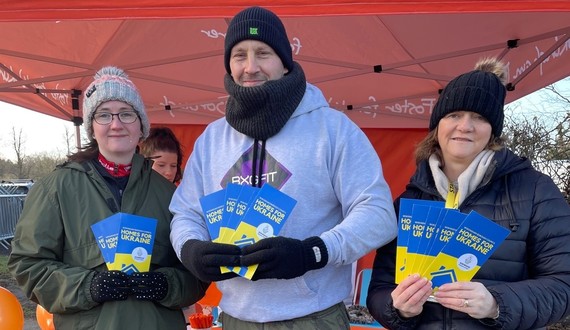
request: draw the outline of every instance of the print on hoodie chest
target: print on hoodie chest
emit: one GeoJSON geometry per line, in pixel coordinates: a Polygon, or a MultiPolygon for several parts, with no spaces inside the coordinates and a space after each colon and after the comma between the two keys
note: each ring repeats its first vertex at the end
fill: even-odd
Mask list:
{"type": "MultiPolygon", "coordinates": [[[[259,144],[256,158],[254,161],[253,145],[242,154],[242,155],[223,177],[221,182],[221,186],[224,187],[229,183],[233,183],[243,185],[252,185],[253,167],[253,162],[256,161],[256,171],[259,171],[260,162],[261,144],[259,144]]],[[[262,184],[269,183],[274,187],[279,189],[288,181],[292,174],[265,149],[265,154],[261,179],[262,184]]]]}

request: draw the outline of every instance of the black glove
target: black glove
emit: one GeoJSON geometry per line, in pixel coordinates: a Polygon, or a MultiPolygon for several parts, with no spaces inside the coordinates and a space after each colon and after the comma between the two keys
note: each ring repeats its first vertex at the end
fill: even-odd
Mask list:
{"type": "Polygon", "coordinates": [[[246,246],[242,250],[242,266],[259,265],[253,276],[252,280],[267,279],[267,278],[290,279],[301,276],[308,271],[324,267],[328,261],[328,253],[326,246],[321,238],[315,236],[302,240],[284,237],[271,237],[262,239],[256,243],[246,246]]]}
{"type": "Polygon", "coordinates": [[[158,272],[143,272],[130,274],[129,285],[131,289],[131,293],[135,296],[136,299],[158,301],[164,299],[168,291],[168,283],[165,274],[158,272]]]}
{"type": "Polygon", "coordinates": [[[94,302],[102,303],[107,301],[126,300],[130,293],[129,280],[129,275],[126,274],[120,271],[105,271],[101,272],[97,272],[93,278],[90,287],[90,294],[94,302]]]}
{"type": "Polygon", "coordinates": [[[226,266],[231,267],[240,266],[241,249],[236,245],[216,243],[191,239],[184,244],[181,251],[181,260],[184,266],[194,275],[199,279],[204,282],[220,281],[232,278],[238,276],[235,272],[230,272],[222,274],[220,270],[220,266],[226,266]]]}

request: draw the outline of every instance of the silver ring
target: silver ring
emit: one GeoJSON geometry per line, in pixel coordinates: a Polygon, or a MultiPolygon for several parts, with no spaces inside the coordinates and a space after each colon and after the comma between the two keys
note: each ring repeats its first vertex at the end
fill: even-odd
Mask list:
{"type": "Polygon", "coordinates": [[[463,307],[469,307],[469,303],[468,299],[464,299],[463,303],[463,307]]]}

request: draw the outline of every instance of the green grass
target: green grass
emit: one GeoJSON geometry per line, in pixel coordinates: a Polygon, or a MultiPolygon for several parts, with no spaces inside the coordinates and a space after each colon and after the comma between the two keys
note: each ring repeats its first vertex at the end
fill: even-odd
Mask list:
{"type": "Polygon", "coordinates": [[[8,256],[0,256],[0,274],[4,275],[5,274],[9,274],[8,270],[7,265],[8,256]]]}

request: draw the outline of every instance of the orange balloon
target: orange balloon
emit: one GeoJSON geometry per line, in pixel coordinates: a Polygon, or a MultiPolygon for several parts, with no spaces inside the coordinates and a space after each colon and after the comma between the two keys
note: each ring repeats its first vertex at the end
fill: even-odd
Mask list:
{"type": "Polygon", "coordinates": [[[4,287],[0,287],[0,329],[7,329],[22,330],[24,326],[24,317],[23,310],[16,296],[4,287]]]}
{"type": "Polygon", "coordinates": [[[216,284],[213,281],[208,288],[206,292],[204,297],[200,300],[198,302],[200,305],[205,306],[218,306],[219,303],[221,299],[222,294],[221,293],[217,288],[216,284]]]}
{"type": "Polygon", "coordinates": [[[36,319],[39,326],[40,326],[41,330],[55,330],[55,327],[53,323],[53,315],[40,305],[38,303],[36,310],[36,319]]]}

